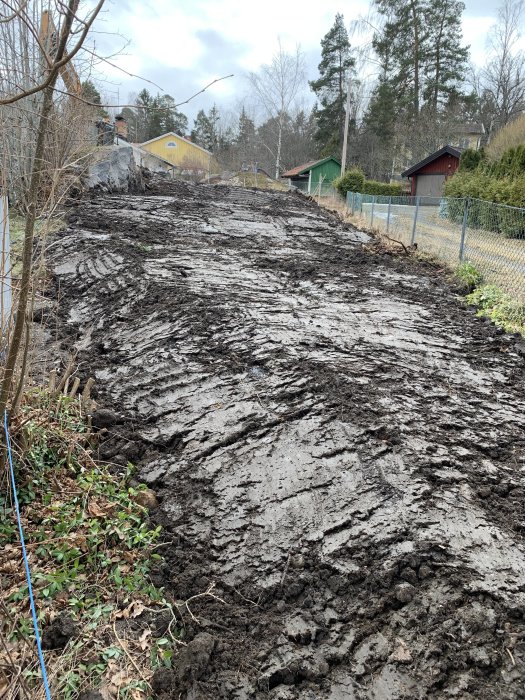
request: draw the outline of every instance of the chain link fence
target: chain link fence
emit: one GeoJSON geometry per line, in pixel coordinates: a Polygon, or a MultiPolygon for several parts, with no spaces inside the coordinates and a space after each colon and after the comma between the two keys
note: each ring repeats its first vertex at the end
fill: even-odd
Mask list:
{"type": "Polygon", "coordinates": [[[525,301],[525,209],[511,207],[470,198],[398,197],[376,196],[348,192],[346,202],[348,211],[367,227],[376,229],[401,242],[407,247],[417,245],[417,249],[453,267],[464,262],[471,262],[482,275],[485,282],[495,284],[514,297],[525,301]]]}

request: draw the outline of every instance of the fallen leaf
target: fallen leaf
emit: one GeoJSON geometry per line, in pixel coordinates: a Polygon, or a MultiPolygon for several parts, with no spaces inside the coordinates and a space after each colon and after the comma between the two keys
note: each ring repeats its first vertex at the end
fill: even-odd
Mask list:
{"type": "Polygon", "coordinates": [[[396,638],[395,642],[396,646],[389,658],[392,662],[393,661],[400,663],[408,663],[412,661],[412,656],[410,651],[404,640],[400,638],[396,638]]]}
{"type": "Polygon", "coordinates": [[[145,608],[144,604],[139,601],[133,601],[132,603],[122,610],[115,612],[115,619],[122,619],[135,618],[141,615],[145,608]]]}
{"type": "Polygon", "coordinates": [[[146,650],[149,645],[148,638],[152,636],[150,635],[152,634],[150,629],[145,629],[140,636],[138,640],[139,647],[140,647],[142,651],[146,650]]]}

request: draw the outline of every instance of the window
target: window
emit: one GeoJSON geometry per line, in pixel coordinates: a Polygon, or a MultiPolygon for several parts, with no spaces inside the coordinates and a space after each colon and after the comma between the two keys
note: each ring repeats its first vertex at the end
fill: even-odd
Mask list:
{"type": "Polygon", "coordinates": [[[167,143],[167,147],[169,148],[173,148],[177,147],[177,146],[176,142],[172,141],[170,141],[167,143]]]}

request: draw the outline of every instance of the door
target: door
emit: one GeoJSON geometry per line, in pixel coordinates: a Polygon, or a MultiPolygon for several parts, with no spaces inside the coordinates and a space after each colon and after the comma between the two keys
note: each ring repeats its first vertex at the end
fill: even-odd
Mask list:
{"type": "Polygon", "coordinates": [[[443,193],[443,188],[446,176],[443,174],[418,174],[416,184],[416,195],[419,196],[438,197],[442,197],[443,193]]]}

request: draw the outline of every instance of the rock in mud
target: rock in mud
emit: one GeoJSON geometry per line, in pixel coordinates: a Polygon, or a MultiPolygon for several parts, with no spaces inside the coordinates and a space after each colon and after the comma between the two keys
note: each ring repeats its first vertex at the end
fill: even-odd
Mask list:
{"type": "Polygon", "coordinates": [[[410,602],[414,598],[416,591],[415,587],[409,583],[401,583],[395,587],[395,596],[398,601],[402,603],[406,603],[410,602]]]}
{"type": "Polygon", "coordinates": [[[192,681],[201,679],[206,674],[207,668],[215,646],[215,640],[213,636],[204,632],[197,635],[179,654],[176,660],[175,669],[178,680],[181,685],[185,685],[192,681]]]}
{"type": "Polygon", "coordinates": [[[71,639],[75,638],[78,634],[78,628],[70,615],[62,613],[57,617],[48,625],[44,628],[42,635],[42,648],[47,650],[58,649],[63,649],[71,639]]]}
{"type": "Polygon", "coordinates": [[[99,429],[105,429],[113,427],[117,423],[119,422],[119,416],[113,410],[106,408],[97,408],[93,413],[91,418],[93,427],[99,429]]]}
{"type": "Polygon", "coordinates": [[[146,489],[139,490],[133,497],[133,500],[140,505],[150,510],[155,509],[158,505],[158,501],[155,492],[151,489],[146,489]]]}

